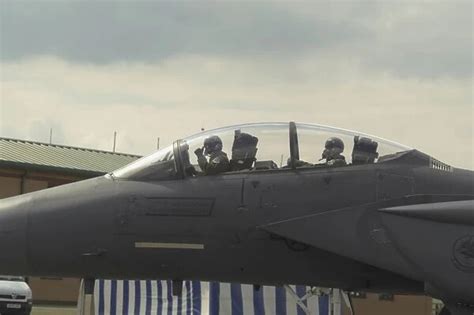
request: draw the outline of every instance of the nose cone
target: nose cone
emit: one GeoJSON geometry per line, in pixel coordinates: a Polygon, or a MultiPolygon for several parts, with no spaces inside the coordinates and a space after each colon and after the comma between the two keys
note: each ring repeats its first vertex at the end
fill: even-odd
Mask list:
{"type": "Polygon", "coordinates": [[[113,215],[116,203],[113,199],[115,195],[114,190],[114,184],[112,180],[104,177],[100,177],[39,191],[31,194],[32,201],[27,223],[27,259],[29,270],[29,275],[42,276],[77,277],[87,272],[89,267],[87,257],[101,261],[103,260],[94,254],[108,248],[105,244],[112,236],[111,229],[115,221],[113,215]]]}
{"type": "Polygon", "coordinates": [[[23,275],[28,274],[27,249],[27,221],[29,206],[31,199],[29,196],[19,196],[0,200],[0,274],[23,275]]]}

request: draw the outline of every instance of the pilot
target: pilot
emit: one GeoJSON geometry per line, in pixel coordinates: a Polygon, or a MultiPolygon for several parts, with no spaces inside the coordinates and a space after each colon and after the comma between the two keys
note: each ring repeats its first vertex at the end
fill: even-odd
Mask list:
{"type": "Polygon", "coordinates": [[[222,140],[217,136],[211,136],[204,140],[204,147],[196,149],[195,153],[198,159],[198,163],[201,169],[205,175],[214,175],[225,172],[229,171],[230,167],[230,163],[226,153],[222,151],[222,140]],[[206,157],[206,156],[209,156],[209,162],[206,157]]]}
{"type": "Polygon", "coordinates": [[[325,144],[325,148],[322,154],[322,158],[321,160],[325,159],[325,165],[332,166],[343,166],[347,165],[345,158],[341,153],[342,153],[344,149],[344,145],[343,141],[339,138],[335,137],[332,137],[327,140],[325,144]]]}

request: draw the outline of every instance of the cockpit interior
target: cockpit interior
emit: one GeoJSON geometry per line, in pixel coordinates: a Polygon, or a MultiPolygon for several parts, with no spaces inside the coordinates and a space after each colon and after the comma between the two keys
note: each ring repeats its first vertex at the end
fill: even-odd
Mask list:
{"type": "Polygon", "coordinates": [[[231,126],[202,132],[184,139],[176,141],[171,145],[136,161],[112,173],[113,178],[145,181],[164,180],[200,176],[205,176],[206,172],[202,168],[204,161],[208,163],[224,163],[219,174],[230,174],[234,173],[291,170],[298,169],[352,166],[382,162],[388,156],[401,152],[413,150],[409,147],[373,136],[353,131],[320,125],[289,122],[291,123],[260,123],[231,126]],[[216,146],[218,152],[209,154],[204,147],[205,140],[211,138],[220,140],[220,146],[216,146]],[[199,163],[199,153],[206,158],[199,163]]]}

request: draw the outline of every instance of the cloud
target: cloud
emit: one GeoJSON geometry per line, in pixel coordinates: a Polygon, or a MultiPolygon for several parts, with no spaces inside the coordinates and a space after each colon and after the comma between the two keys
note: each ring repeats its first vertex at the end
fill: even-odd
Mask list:
{"type": "Polygon", "coordinates": [[[169,144],[174,140],[198,132],[201,127],[209,129],[232,124],[263,121],[294,121],[326,124],[369,133],[417,148],[439,159],[457,166],[473,168],[473,134],[472,79],[448,78],[422,80],[373,71],[369,72],[350,59],[342,63],[337,57],[329,55],[323,59],[307,57],[292,62],[250,58],[222,58],[189,55],[166,59],[159,63],[119,63],[100,65],[73,63],[53,57],[47,57],[2,63],[1,110],[0,131],[3,136],[27,138],[43,141],[51,126],[60,131],[65,144],[111,150],[114,131],[118,131],[118,150],[144,154],[154,151],[156,144],[156,138],[160,136],[162,146],[169,144]]]}
{"type": "Polygon", "coordinates": [[[118,150],[142,154],[153,151],[159,136],[163,145],[198,131],[231,124],[261,121],[290,121],[313,122],[358,130],[409,145],[454,165],[470,168],[474,166],[472,71],[472,2],[362,2],[212,2],[8,1],[0,1],[0,73],[1,77],[0,130],[2,136],[48,141],[50,126],[55,130],[54,140],[65,144],[111,150],[114,131],[118,131],[118,150]]]}
{"type": "Polygon", "coordinates": [[[26,3],[11,2],[3,3],[2,26],[5,58],[10,58],[40,54],[55,54],[68,59],[103,63],[120,60],[157,60],[178,54],[223,54],[238,55],[243,53],[254,54],[269,52],[289,53],[314,46],[324,46],[356,34],[358,30],[349,23],[344,25],[332,20],[320,21],[293,14],[286,7],[265,3],[167,2],[154,3],[150,2],[126,3],[128,2],[38,2],[26,3]]]}
{"type": "Polygon", "coordinates": [[[304,60],[309,56],[323,58],[328,55],[336,56],[342,61],[350,59],[371,70],[376,70],[404,77],[436,78],[441,77],[472,77],[472,1],[410,3],[368,2],[361,3],[325,2],[146,2],[88,2],[80,1],[48,2],[36,1],[32,2],[2,1],[0,6],[1,57],[5,62],[45,55],[53,55],[72,62],[103,64],[122,62],[138,62],[155,63],[185,55],[194,55],[227,59],[254,58],[278,60],[304,60]]]}

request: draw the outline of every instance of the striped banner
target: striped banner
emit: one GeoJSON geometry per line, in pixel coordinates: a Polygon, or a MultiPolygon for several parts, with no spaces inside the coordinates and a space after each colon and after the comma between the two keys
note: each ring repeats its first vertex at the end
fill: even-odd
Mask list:
{"type": "Polygon", "coordinates": [[[285,287],[263,286],[259,288],[249,285],[229,283],[190,281],[183,281],[182,296],[172,296],[172,281],[138,280],[96,280],[94,294],[96,315],[123,315],[127,314],[146,315],[235,315],[341,315],[341,296],[339,290],[333,290],[332,294],[319,296],[313,294],[310,287],[304,286],[293,286],[285,287]]]}

